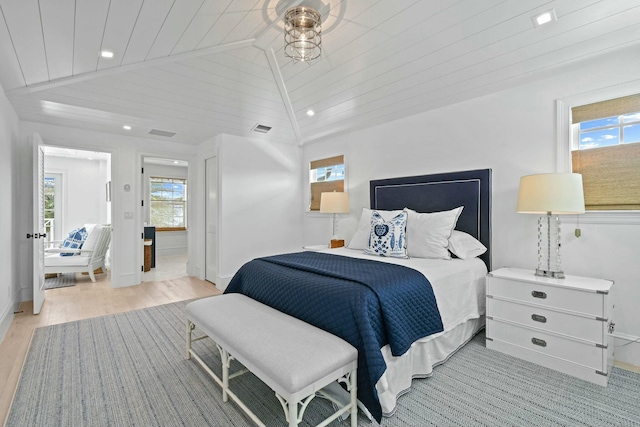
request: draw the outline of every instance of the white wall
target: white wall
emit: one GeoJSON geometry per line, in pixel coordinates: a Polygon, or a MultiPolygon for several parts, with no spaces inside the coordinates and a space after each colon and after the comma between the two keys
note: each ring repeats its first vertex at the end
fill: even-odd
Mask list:
{"type": "MultiPolygon", "coordinates": [[[[143,182],[144,218],[145,224],[150,224],[150,188],[149,179],[152,177],[158,177],[188,179],[188,168],[181,166],[161,165],[149,163],[144,164],[143,182]]],[[[187,254],[187,231],[169,231],[167,232],[156,232],[156,239],[155,246],[156,256],[171,255],[178,255],[187,254]]],[[[187,189],[191,183],[187,180],[187,189]]],[[[186,227],[189,228],[189,223],[186,227]]]]}
{"type": "Polygon", "coordinates": [[[0,280],[0,342],[3,338],[13,318],[13,313],[17,310],[20,299],[18,256],[19,242],[26,244],[26,239],[21,235],[27,231],[17,227],[18,219],[20,215],[18,197],[21,187],[19,183],[19,166],[16,148],[19,142],[19,121],[15,112],[4,95],[4,91],[0,85],[0,150],[2,154],[0,158],[0,197],[3,201],[0,205],[0,223],[2,227],[0,234],[0,270],[2,274],[2,280],[0,280]]]}
{"type": "MultiPolygon", "coordinates": [[[[492,168],[493,174],[492,227],[493,268],[508,266],[532,269],[537,265],[536,216],[515,213],[519,180],[522,175],[556,171],[556,99],[636,80],[640,62],[640,55],[617,52],[557,72],[554,76],[513,89],[497,93],[379,126],[323,140],[304,147],[303,164],[311,160],[342,153],[346,155],[347,181],[351,204],[351,213],[341,221],[341,231],[348,239],[353,235],[362,207],[369,206],[369,180],[374,179],[483,168],[492,168]]],[[[640,318],[637,314],[637,306],[640,299],[640,264],[637,260],[640,255],[640,212],[635,223],[614,224],[586,223],[581,219],[582,238],[574,238],[572,225],[565,226],[563,233],[563,269],[568,274],[613,279],[616,283],[612,295],[617,307],[615,318],[617,332],[636,338],[640,336],[640,318]]],[[[304,244],[315,244],[326,241],[328,219],[306,212],[304,220],[304,244]]],[[[640,366],[640,343],[616,348],[616,359],[640,366]]],[[[616,345],[627,344],[626,340],[618,339],[616,345]]]]}
{"type": "MultiPolygon", "coordinates": [[[[141,187],[141,159],[143,155],[164,158],[172,158],[194,162],[197,149],[196,145],[178,144],[151,139],[58,126],[29,122],[21,122],[21,132],[25,137],[35,132],[40,134],[45,144],[63,147],[106,152],[111,153],[112,175],[112,222],[113,230],[111,248],[111,272],[112,286],[119,287],[135,285],[140,283],[142,274],[143,250],[141,235],[143,228],[143,217],[141,205],[143,191],[141,187]],[[125,213],[131,213],[134,217],[125,219],[125,213]],[[124,189],[128,184],[129,192],[124,189]]],[[[25,141],[20,147],[19,153],[21,163],[19,181],[30,185],[20,195],[20,230],[26,230],[31,228],[33,168],[31,157],[31,144],[25,141]]],[[[32,296],[31,248],[27,247],[21,254],[20,265],[20,283],[22,290],[22,300],[30,300],[32,296]]]]}
{"type": "MultiPolygon", "coordinates": [[[[217,286],[224,289],[235,272],[246,262],[256,257],[300,250],[302,245],[302,227],[300,209],[302,198],[300,158],[301,150],[297,145],[277,144],[228,135],[222,135],[209,141],[201,147],[203,154],[207,149],[209,154],[199,156],[203,163],[205,158],[217,153],[219,174],[218,274],[219,278],[217,286]]],[[[204,239],[201,244],[204,252],[204,239]]]]}
{"type": "Polygon", "coordinates": [[[109,179],[106,173],[106,161],[64,157],[45,155],[45,173],[61,173],[63,177],[62,188],[62,198],[63,202],[62,211],[61,238],[65,237],[68,232],[87,223],[103,224],[108,222],[108,211],[110,207],[106,200],[106,183],[109,179]]]}

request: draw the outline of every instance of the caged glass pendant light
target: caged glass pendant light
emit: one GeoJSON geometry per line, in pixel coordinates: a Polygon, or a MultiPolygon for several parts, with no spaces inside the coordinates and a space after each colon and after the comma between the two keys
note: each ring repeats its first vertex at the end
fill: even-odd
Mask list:
{"type": "Polygon", "coordinates": [[[314,9],[307,6],[297,6],[291,8],[286,11],[284,19],[284,27],[285,31],[284,36],[284,52],[286,57],[292,58],[294,63],[301,61],[308,63],[320,57],[322,52],[321,41],[321,16],[319,12],[314,9]]]}

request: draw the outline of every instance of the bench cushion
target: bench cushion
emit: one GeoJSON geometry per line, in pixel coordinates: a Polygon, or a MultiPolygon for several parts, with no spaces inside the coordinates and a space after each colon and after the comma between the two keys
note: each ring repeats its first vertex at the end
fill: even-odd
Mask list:
{"type": "MultiPolygon", "coordinates": [[[[276,310],[241,294],[227,294],[203,299],[190,303],[186,306],[187,318],[275,391],[283,395],[293,395],[335,372],[342,369],[344,374],[350,372],[357,362],[357,350],[344,340],[305,322],[276,310]]],[[[335,377],[316,387],[319,389],[339,377],[335,377]]]]}

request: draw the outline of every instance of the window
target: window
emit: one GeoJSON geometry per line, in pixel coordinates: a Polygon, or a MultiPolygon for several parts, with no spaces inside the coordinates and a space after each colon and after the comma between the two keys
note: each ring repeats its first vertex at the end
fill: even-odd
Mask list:
{"type": "Polygon", "coordinates": [[[56,218],[56,196],[56,182],[55,177],[49,176],[45,176],[44,181],[44,226],[47,237],[47,241],[52,241],[56,240],[55,226],[56,218]]]}
{"type": "Polygon", "coordinates": [[[640,136],[640,94],[571,108],[572,120],[571,163],[572,171],[582,174],[586,209],[591,211],[614,210],[640,210],[640,136]]]}
{"type": "Polygon", "coordinates": [[[319,211],[320,207],[320,197],[322,192],[344,192],[345,169],[344,160],[344,155],[333,157],[310,162],[310,192],[309,211],[319,211]]]}
{"type": "Polygon", "coordinates": [[[62,210],[63,203],[62,196],[62,190],[63,174],[59,173],[45,172],[43,184],[44,198],[44,226],[46,235],[45,242],[61,241],[64,237],[62,230],[63,223],[62,210]]]}
{"type": "Polygon", "coordinates": [[[187,183],[185,179],[154,177],[150,177],[150,223],[156,227],[157,231],[171,231],[186,230],[187,225],[186,221],[187,201],[187,183]]]}

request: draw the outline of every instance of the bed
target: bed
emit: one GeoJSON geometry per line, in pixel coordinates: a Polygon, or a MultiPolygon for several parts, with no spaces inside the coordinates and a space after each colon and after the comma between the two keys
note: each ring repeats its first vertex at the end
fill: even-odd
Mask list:
{"type": "Polygon", "coordinates": [[[409,390],[413,378],[430,376],[434,366],[443,362],[468,341],[484,326],[484,290],[486,273],[490,270],[491,251],[490,232],[491,169],[477,170],[370,181],[371,210],[392,211],[408,208],[418,212],[441,212],[464,206],[457,219],[456,230],[470,234],[488,249],[481,256],[468,259],[389,258],[366,255],[360,249],[340,248],[316,254],[302,253],[263,258],[251,261],[240,269],[225,292],[239,292],[342,337],[358,348],[358,397],[377,422],[383,415],[390,416],[395,410],[398,397],[409,390]],[[365,276],[390,277],[408,270],[431,285],[424,301],[406,296],[415,291],[410,281],[418,278],[413,276],[400,279],[402,283],[371,292],[362,286],[346,286],[343,271],[361,270],[365,276]],[[405,328],[411,333],[404,334],[404,327],[394,329],[390,318],[408,311],[407,317],[418,317],[405,328]],[[430,296],[435,297],[440,324],[429,314],[424,314],[430,296]],[[294,271],[289,263],[301,259],[308,263],[294,271]],[[349,266],[332,270],[335,257],[349,266]],[[420,311],[420,316],[412,316],[411,310],[420,311]],[[372,308],[374,299],[382,308],[372,308]],[[385,276],[387,269],[394,272],[385,276]]]}

